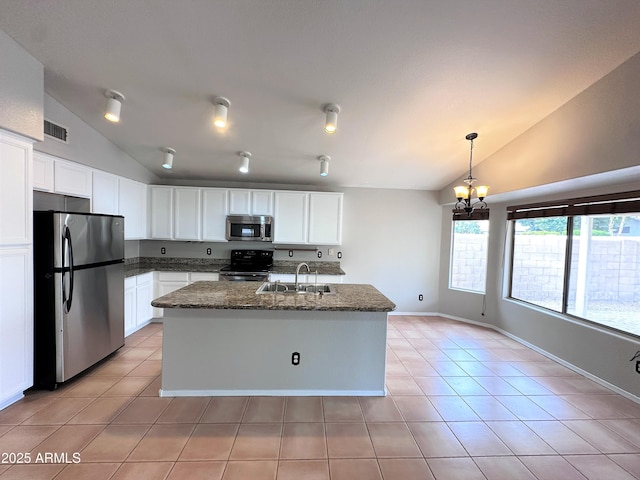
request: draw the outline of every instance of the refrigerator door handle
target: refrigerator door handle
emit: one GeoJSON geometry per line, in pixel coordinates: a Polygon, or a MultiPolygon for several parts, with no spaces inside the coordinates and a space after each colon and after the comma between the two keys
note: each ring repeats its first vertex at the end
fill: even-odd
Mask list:
{"type": "Polygon", "coordinates": [[[62,252],[62,301],[64,309],[64,314],[69,313],[72,304],[73,284],[73,254],[71,236],[69,228],[65,224],[65,229],[63,237],[62,252]],[[69,269],[69,292],[67,296],[67,284],[65,276],[66,273],[65,268],[65,253],[67,253],[69,269]]]}

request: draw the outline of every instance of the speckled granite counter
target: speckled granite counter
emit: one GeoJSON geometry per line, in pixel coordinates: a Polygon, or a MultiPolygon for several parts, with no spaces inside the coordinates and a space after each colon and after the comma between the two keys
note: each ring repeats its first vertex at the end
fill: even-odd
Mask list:
{"type": "Polygon", "coordinates": [[[386,297],[371,285],[355,284],[332,284],[335,294],[322,295],[269,293],[265,294],[255,294],[260,282],[218,282],[200,281],[153,300],[152,305],[158,308],[256,310],[303,310],[326,311],[363,312],[388,312],[393,310],[397,307],[386,297]]]}
{"type": "MultiPolygon", "coordinates": [[[[141,258],[125,259],[125,278],[146,273],[155,271],[174,272],[208,272],[217,273],[223,267],[229,264],[229,260],[221,259],[180,258],[174,257],[163,258],[159,257],[139,257],[141,258]]],[[[340,262],[306,262],[310,265],[310,269],[313,273],[317,270],[319,275],[344,275],[345,273],[340,267],[340,262]]],[[[271,273],[278,274],[295,274],[296,268],[299,262],[285,261],[277,261],[271,269],[271,273]]]]}

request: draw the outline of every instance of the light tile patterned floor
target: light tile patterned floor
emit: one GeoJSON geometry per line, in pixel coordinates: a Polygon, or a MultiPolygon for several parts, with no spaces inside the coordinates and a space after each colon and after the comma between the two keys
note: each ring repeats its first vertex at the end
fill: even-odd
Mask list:
{"type": "Polygon", "coordinates": [[[272,397],[158,398],[162,327],[155,323],[127,338],[126,346],[108,361],[54,392],[35,392],[0,413],[0,453],[30,454],[32,464],[0,464],[0,479],[106,479],[325,480],[520,479],[561,480],[583,479],[606,480],[640,478],[640,406],[494,331],[440,317],[391,317],[388,338],[388,396],[372,398],[338,397],[272,397]],[[58,462],[65,453],[71,462],[77,451],[80,463],[35,463],[39,455],[58,453],[58,462]]]}

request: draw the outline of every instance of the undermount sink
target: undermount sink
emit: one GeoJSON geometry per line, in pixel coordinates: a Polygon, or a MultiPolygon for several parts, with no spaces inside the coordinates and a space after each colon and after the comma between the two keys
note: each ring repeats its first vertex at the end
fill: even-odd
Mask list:
{"type": "Polygon", "coordinates": [[[334,294],[335,292],[330,284],[298,284],[297,289],[295,283],[281,282],[264,282],[256,291],[257,294],[275,293],[294,294],[334,294]]]}

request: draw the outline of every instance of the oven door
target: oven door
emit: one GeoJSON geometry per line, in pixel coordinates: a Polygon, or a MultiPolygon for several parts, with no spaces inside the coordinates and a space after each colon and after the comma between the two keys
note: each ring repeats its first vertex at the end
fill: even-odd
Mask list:
{"type": "Polygon", "coordinates": [[[219,281],[245,281],[264,282],[268,281],[269,276],[268,272],[219,272],[219,281]]]}

